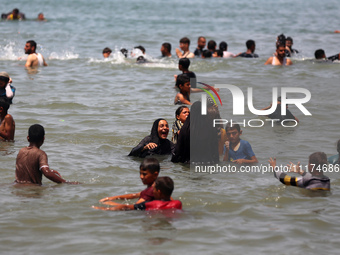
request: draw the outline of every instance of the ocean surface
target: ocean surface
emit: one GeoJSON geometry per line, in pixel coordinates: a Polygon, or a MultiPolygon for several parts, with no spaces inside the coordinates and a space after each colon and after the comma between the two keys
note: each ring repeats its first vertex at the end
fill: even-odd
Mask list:
{"type": "MultiPolygon", "coordinates": [[[[243,127],[242,139],[249,141],[259,161],[258,166],[268,165],[268,157],[276,157],[278,164],[284,166],[291,161],[307,165],[310,153],[323,150],[328,156],[336,154],[336,143],[339,138],[339,86],[340,62],[320,63],[313,60],[315,50],[323,47],[328,57],[340,52],[340,35],[332,32],[340,29],[339,16],[340,6],[337,0],[309,1],[276,0],[186,1],[133,0],[129,1],[41,0],[20,1],[16,0],[1,0],[1,13],[17,8],[26,14],[27,21],[0,21],[0,70],[9,73],[16,88],[16,95],[9,110],[16,122],[15,142],[0,142],[0,244],[1,254],[239,254],[338,254],[340,247],[340,172],[326,172],[331,179],[332,192],[326,194],[314,193],[281,184],[271,173],[194,173],[187,165],[171,163],[169,156],[158,157],[161,164],[161,174],[172,177],[176,183],[173,197],[183,202],[183,212],[167,213],[98,211],[91,208],[103,197],[141,191],[145,188],[139,178],[140,159],[126,156],[150,131],[154,120],[162,116],[172,125],[177,107],[172,103],[176,94],[173,75],[179,74],[177,58],[161,59],[160,49],[162,42],[171,42],[173,55],[181,37],[188,36],[191,40],[190,50],[194,51],[198,36],[204,35],[208,40],[226,41],[230,52],[237,53],[245,51],[245,42],[249,39],[255,40],[258,59],[192,59],[190,69],[197,74],[198,81],[214,84],[230,84],[238,86],[247,97],[247,88],[253,88],[254,105],[258,110],[271,104],[272,88],[292,87],[309,89],[312,99],[304,105],[313,116],[306,116],[294,105],[288,107],[301,122],[295,128],[285,128],[279,125],[272,127],[267,123],[261,128],[243,127]],[[15,177],[15,162],[18,151],[27,145],[27,127],[36,123],[43,125],[46,131],[45,143],[41,148],[47,153],[50,167],[57,170],[68,180],[79,181],[81,185],[57,185],[44,177],[43,186],[19,187],[12,185],[15,177]],[[295,39],[293,47],[301,52],[292,58],[293,67],[264,66],[264,62],[275,52],[275,38],[282,33],[295,39]],[[35,40],[38,44],[37,51],[43,54],[49,66],[30,71],[25,69],[24,47],[26,40],[35,40]],[[137,45],[144,45],[149,63],[136,65],[136,57],[123,58],[118,51],[125,47],[130,51],[137,45]],[[105,46],[113,49],[112,58],[104,60],[101,53],[105,46]],[[45,14],[46,22],[34,21],[40,11],[45,14]]],[[[232,99],[228,90],[222,88],[219,92],[223,102],[219,107],[222,119],[240,120],[241,116],[233,116],[232,99]]],[[[246,106],[245,120],[264,119],[251,113],[246,106]]],[[[191,102],[201,99],[200,93],[191,95],[191,102]]]]}

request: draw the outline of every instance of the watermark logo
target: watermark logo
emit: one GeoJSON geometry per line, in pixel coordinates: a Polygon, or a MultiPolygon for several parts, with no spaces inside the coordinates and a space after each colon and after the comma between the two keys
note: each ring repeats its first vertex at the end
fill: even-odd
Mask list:
{"type": "MultiPolygon", "coordinates": [[[[202,106],[201,113],[202,115],[206,115],[207,113],[207,98],[206,94],[207,94],[212,98],[213,102],[217,105],[216,101],[212,93],[206,89],[202,88],[197,88],[207,93],[205,94],[202,94],[202,106]]],[[[203,85],[210,89],[210,90],[214,92],[214,93],[217,97],[218,98],[221,105],[222,107],[222,101],[219,95],[214,87],[209,85],[205,83],[200,82],[196,82],[203,85]]]]}
{"type": "MultiPolygon", "coordinates": [[[[303,104],[308,102],[311,98],[311,94],[310,91],[304,88],[286,87],[281,87],[281,114],[286,115],[287,104],[292,104],[299,108],[302,113],[307,116],[313,115],[305,108],[303,104]],[[305,98],[287,98],[287,95],[292,93],[297,94],[304,94],[305,98]]],[[[217,84],[213,87],[208,85],[209,87],[214,88],[220,88],[218,89],[227,88],[231,92],[233,101],[233,115],[244,115],[244,106],[245,98],[243,93],[241,89],[235,85],[225,84],[217,84]]],[[[256,109],[253,105],[253,88],[248,87],[247,99],[247,103],[249,111],[255,115],[269,115],[275,111],[277,107],[278,90],[277,86],[272,88],[272,104],[270,108],[266,110],[260,110],[256,109]]],[[[207,99],[206,94],[202,94],[202,105],[201,114],[206,116],[207,112],[207,105],[206,103],[207,99]]],[[[218,96],[222,105],[221,99],[215,89],[213,89],[214,93],[218,96]]],[[[201,83],[206,86],[207,84],[201,83]]],[[[204,90],[208,93],[209,95],[208,91],[204,90]]]]}

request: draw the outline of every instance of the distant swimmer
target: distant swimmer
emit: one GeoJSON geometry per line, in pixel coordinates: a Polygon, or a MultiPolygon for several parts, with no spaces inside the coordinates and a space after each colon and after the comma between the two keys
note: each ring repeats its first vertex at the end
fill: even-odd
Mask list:
{"type": "Polygon", "coordinates": [[[39,13],[37,17],[37,21],[47,21],[45,18],[43,13],[39,13]]]}
{"type": "Polygon", "coordinates": [[[286,40],[286,56],[288,57],[292,57],[290,56],[298,53],[299,53],[299,51],[295,49],[292,48],[293,44],[293,39],[291,37],[287,37],[286,40]]]}
{"type": "Polygon", "coordinates": [[[1,15],[2,19],[11,20],[25,20],[26,18],[25,19],[25,15],[24,13],[20,13],[19,10],[20,9],[15,8],[12,12],[5,14],[4,13],[1,15]]]}
{"type": "Polygon", "coordinates": [[[320,49],[316,50],[314,54],[316,59],[319,60],[328,60],[332,61],[339,60],[340,53],[329,57],[327,59],[325,53],[325,51],[323,49],[320,49]]]}
{"type": "Polygon", "coordinates": [[[112,52],[113,51],[109,48],[107,47],[103,49],[102,53],[104,58],[108,58],[112,52]]]}
{"type": "Polygon", "coordinates": [[[227,51],[228,49],[228,44],[224,41],[222,41],[219,45],[219,49],[222,50],[223,54],[223,58],[231,58],[235,56],[236,55],[232,53],[227,51]]]}
{"type": "Polygon", "coordinates": [[[164,43],[163,43],[160,50],[162,55],[162,57],[169,57],[173,56],[171,54],[171,44],[166,42],[164,43]]]}
{"type": "Polygon", "coordinates": [[[189,38],[185,37],[184,37],[180,39],[180,46],[179,44],[180,49],[176,48],[176,53],[179,58],[193,58],[195,57],[194,53],[190,52],[189,48],[190,44],[190,42],[189,38]],[[183,52],[183,53],[179,50],[181,49],[183,52]]]}
{"type": "Polygon", "coordinates": [[[25,47],[24,46],[25,54],[29,55],[26,62],[25,67],[30,67],[43,66],[47,66],[47,63],[46,63],[44,58],[41,53],[36,53],[36,42],[32,40],[28,40],[30,41],[27,41],[25,47]]]}
{"type": "Polygon", "coordinates": [[[285,45],[283,44],[277,44],[276,48],[277,48],[275,53],[274,56],[268,58],[268,59],[265,63],[265,65],[285,65],[292,65],[292,61],[290,59],[286,58],[286,52],[285,45]]]}
{"type": "Polygon", "coordinates": [[[197,46],[194,52],[194,55],[197,57],[201,57],[203,50],[206,44],[206,38],[202,36],[201,35],[198,39],[197,44],[197,46]]]}
{"type": "Polygon", "coordinates": [[[125,57],[126,59],[128,56],[128,50],[124,48],[123,47],[120,51],[125,57]]]}
{"type": "Polygon", "coordinates": [[[253,40],[248,40],[246,43],[247,51],[242,53],[237,54],[235,57],[253,58],[257,58],[259,57],[258,55],[254,53],[256,46],[255,41],[253,40]]]}

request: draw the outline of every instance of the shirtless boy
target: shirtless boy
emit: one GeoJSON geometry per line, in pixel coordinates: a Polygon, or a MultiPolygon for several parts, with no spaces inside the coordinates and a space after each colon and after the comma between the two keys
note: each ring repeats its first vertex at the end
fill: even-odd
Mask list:
{"type": "Polygon", "coordinates": [[[9,113],[8,115],[8,110],[10,105],[7,98],[0,98],[0,140],[11,141],[15,140],[14,139],[15,127],[15,123],[12,116],[9,113]]]}
{"type": "Polygon", "coordinates": [[[57,171],[50,169],[48,163],[47,154],[43,151],[40,148],[44,142],[45,136],[45,132],[43,127],[39,124],[35,124],[30,127],[28,131],[28,135],[27,139],[30,145],[21,149],[18,154],[16,161],[15,182],[21,184],[35,184],[42,185],[42,175],[54,182],[60,183],[79,184],[76,182],[68,182],[64,179],[61,176],[57,171]]]}
{"type": "Polygon", "coordinates": [[[190,44],[190,42],[189,38],[185,37],[183,38],[181,38],[179,42],[180,42],[180,46],[179,44],[180,49],[176,48],[176,53],[179,59],[180,58],[193,58],[195,57],[194,53],[190,52],[189,48],[190,44]],[[181,49],[183,52],[183,53],[179,50],[181,49]]]}
{"type": "Polygon", "coordinates": [[[36,53],[36,42],[32,40],[28,41],[27,41],[24,48],[25,52],[25,54],[27,54],[29,55],[26,62],[25,67],[32,67],[43,66],[47,66],[47,64],[45,61],[44,57],[40,53],[36,53]]]}

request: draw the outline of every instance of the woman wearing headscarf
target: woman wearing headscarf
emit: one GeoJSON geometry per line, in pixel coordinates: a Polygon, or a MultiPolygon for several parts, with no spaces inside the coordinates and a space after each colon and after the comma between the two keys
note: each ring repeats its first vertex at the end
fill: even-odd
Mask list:
{"type": "Polygon", "coordinates": [[[167,121],[161,118],[154,121],[151,131],[150,135],[146,136],[138,145],[131,150],[129,156],[136,156],[144,158],[149,155],[162,155],[171,154],[173,149],[173,143],[167,139],[169,131],[169,127],[167,121]]]}

